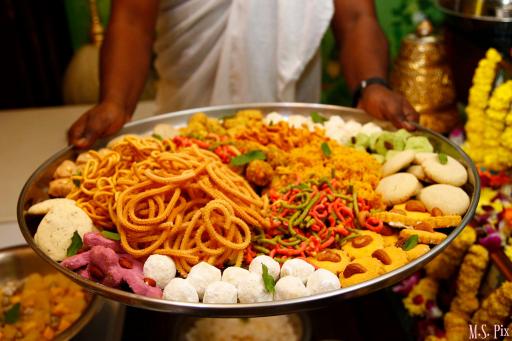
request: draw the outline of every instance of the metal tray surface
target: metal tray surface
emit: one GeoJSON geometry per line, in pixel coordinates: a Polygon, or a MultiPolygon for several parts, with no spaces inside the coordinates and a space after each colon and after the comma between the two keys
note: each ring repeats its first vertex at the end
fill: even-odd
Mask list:
{"type": "MultiPolygon", "coordinates": [[[[58,152],[37,168],[27,181],[20,194],[17,207],[17,216],[21,231],[28,243],[40,257],[89,291],[131,306],[158,311],[200,316],[231,317],[246,317],[284,314],[320,308],[335,301],[361,296],[393,285],[420,269],[450,244],[453,240],[469,222],[475,213],[480,193],[480,185],[477,169],[471,160],[463,150],[441,135],[419,126],[415,134],[427,136],[436,149],[459,160],[469,170],[468,182],[464,188],[470,196],[471,204],[460,225],[453,229],[446,239],[423,256],[393,271],[371,280],[352,286],[325,293],[289,300],[250,304],[213,304],[174,302],[158,299],[149,298],[118,289],[111,288],[84,278],[74,272],[63,267],[44,254],[35,243],[33,237],[37,228],[38,220],[26,214],[26,210],[32,205],[48,198],[47,188],[54,171],[63,160],[75,158],[79,153],[70,146],[58,152]]],[[[353,119],[362,123],[372,121],[388,129],[393,129],[387,122],[376,121],[364,112],[355,109],[328,105],[292,103],[253,103],[249,104],[221,106],[194,109],[170,113],[149,118],[127,124],[118,134],[148,134],[156,123],[167,123],[183,127],[192,115],[200,111],[211,117],[220,117],[233,114],[242,109],[258,109],[265,113],[276,112],[287,115],[293,114],[308,115],[315,110],[325,115],[339,115],[346,119],[353,119]]],[[[94,148],[103,147],[111,138],[97,142],[94,148]]]]}

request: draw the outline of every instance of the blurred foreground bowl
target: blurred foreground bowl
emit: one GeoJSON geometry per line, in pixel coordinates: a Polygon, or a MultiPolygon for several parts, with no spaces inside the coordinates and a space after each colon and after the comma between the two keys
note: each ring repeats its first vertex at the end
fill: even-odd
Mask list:
{"type": "MultiPolygon", "coordinates": [[[[42,275],[59,272],[42,259],[28,246],[16,246],[0,250],[0,286],[7,282],[12,281],[21,280],[34,273],[38,273],[42,275]]],[[[102,304],[98,296],[85,292],[86,298],[89,302],[79,319],[61,333],[57,334],[53,340],[59,341],[68,340],[75,336],[81,329],[85,327],[98,311],[102,304]]]]}

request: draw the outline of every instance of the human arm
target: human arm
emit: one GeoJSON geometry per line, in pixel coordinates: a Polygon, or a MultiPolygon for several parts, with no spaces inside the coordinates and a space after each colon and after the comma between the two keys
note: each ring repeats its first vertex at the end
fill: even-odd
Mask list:
{"type": "Polygon", "coordinates": [[[155,26],[158,9],[158,0],[112,0],[111,16],[104,41],[101,49],[100,62],[100,96],[99,103],[80,117],[68,130],[68,142],[79,148],[86,148],[91,146],[98,138],[112,134],[119,130],[131,117],[144,87],[151,60],[151,48],[154,37],[155,26]]]}
{"type": "MultiPolygon", "coordinates": [[[[333,20],[333,31],[339,47],[340,60],[345,78],[350,89],[353,93],[362,81],[374,77],[387,79],[387,70],[389,61],[387,40],[379,24],[377,19],[373,0],[334,0],[335,12],[333,20]]],[[[412,107],[404,97],[380,84],[373,84],[364,88],[357,106],[375,117],[388,120],[398,127],[413,130],[414,126],[410,122],[417,121],[418,115],[412,107]]]]}

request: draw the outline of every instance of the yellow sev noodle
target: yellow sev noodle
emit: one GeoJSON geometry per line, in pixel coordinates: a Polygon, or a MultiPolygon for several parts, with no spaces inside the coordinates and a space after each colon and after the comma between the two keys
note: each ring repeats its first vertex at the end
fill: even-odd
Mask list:
{"type": "Polygon", "coordinates": [[[152,138],[127,137],[113,145],[111,150],[100,152],[90,151],[90,158],[85,165],[82,174],[73,178],[81,182],[81,186],[67,196],[72,199],[87,212],[97,226],[105,228],[117,227],[123,248],[134,257],[143,257],[152,254],[164,254],[173,257],[180,273],[185,276],[193,265],[200,261],[205,261],[216,266],[221,266],[227,261],[241,266],[244,250],[252,240],[249,225],[267,227],[269,221],[263,216],[269,201],[265,198],[260,198],[243,178],[221,162],[214,153],[192,146],[175,152],[169,151],[172,147],[152,138]]]}

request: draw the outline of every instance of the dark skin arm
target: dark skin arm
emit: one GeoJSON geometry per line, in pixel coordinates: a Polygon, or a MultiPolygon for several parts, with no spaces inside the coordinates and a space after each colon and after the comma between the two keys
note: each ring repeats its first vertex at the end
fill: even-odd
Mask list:
{"type": "Polygon", "coordinates": [[[97,105],[82,115],[71,127],[68,132],[68,142],[79,148],[88,148],[99,138],[115,133],[131,118],[144,87],[151,60],[151,49],[154,38],[154,34],[158,9],[158,0],[112,0],[111,16],[103,45],[101,49],[100,64],[100,101],[97,105]]]}
{"type": "MultiPolygon", "coordinates": [[[[378,23],[373,0],[334,0],[335,12],[333,20],[333,29],[340,51],[340,60],[345,78],[352,93],[363,80],[373,77],[387,78],[387,70],[389,62],[388,46],[386,38],[378,23]]],[[[410,122],[418,121],[418,115],[413,108],[403,96],[388,89],[384,85],[375,84],[367,86],[363,93],[357,106],[375,117],[391,121],[397,127],[413,130],[414,126],[410,122]]]]}

